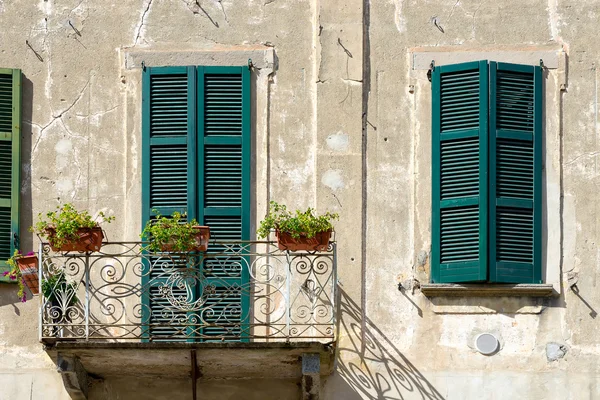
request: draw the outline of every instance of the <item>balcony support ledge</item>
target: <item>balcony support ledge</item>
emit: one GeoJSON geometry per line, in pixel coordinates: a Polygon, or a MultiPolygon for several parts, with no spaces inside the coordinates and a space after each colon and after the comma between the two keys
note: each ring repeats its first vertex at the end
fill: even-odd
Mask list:
{"type": "Polygon", "coordinates": [[[544,297],[550,297],[558,295],[552,284],[421,284],[420,289],[423,294],[428,297],[443,297],[445,296],[454,297],[458,296],[463,297],[494,297],[501,296],[544,297]]]}
{"type": "MultiPolygon", "coordinates": [[[[214,379],[246,379],[250,378],[285,379],[293,379],[299,382],[305,374],[305,353],[318,360],[318,375],[329,375],[333,372],[334,343],[306,342],[269,342],[193,343],[88,342],[63,342],[59,341],[46,349],[60,364],[60,360],[78,360],[86,374],[103,379],[123,376],[189,378],[192,359],[192,349],[196,354],[198,371],[197,380],[214,379]]],[[[315,372],[308,372],[316,379],[315,372]]],[[[310,398],[316,400],[318,396],[310,398]]]]}
{"type": "Polygon", "coordinates": [[[78,357],[67,356],[59,354],[57,358],[57,370],[61,375],[65,388],[73,400],[87,400],[88,396],[88,390],[90,381],[87,372],[81,363],[78,357]]]}

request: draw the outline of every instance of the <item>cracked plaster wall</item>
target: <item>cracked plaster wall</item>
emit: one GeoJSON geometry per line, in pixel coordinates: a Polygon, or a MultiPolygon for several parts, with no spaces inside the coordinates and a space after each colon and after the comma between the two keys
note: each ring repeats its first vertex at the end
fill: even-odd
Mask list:
{"type": "MultiPolygon", "coordinates": [[[[343,294],[337,369],[324,385],[325,398],[481,398],[481,393],[502,393],[505,398],[589,398],[600,397],[596,311],[599,307],[600,233],[598,210],[599,175],[598,65],[600,46],[595,38],[600,1],[508,0],[499,2],[459,0],[406,0],[372,1],[367,9],[363,1],[215,0],[142,0],[134,2],[42,1],[0,1],[0,66],[23,69],[23,227],[30,226],[34,215],[66,200],[94,212],[105,210],[118,218],[106,229],[111,240],[136,240],[140,225],[140,69],[126,69],[124,53],[131,50],[194,51],[258,45],[274,46],[279,63],[275,73],[263,79],[265,97],[255,109],[257,170],[256,216],[259,220],[269,199],[286,202],[291,208],[313,206],[339,212],[342,218],[336,228],[339,245],[338,265],[343,294]],[[410,70],[410,49],[417,47],[451,50],[536,47],[555,44],[568,54],[568,88],[559,98],[561,120],[552,115],[547,123],[559,125],[562,229],[561,246],[562,273],[578,273],[579,297],[562,281],[560,298],[552,299],[428,300],[417,291],[397,291],[398,282],[427,276],[429,245],[429,193],[425,183],[429,175],[427,138],[429,134],[428,81],[410,70]],[[497,354],[487,358],[472,350],[473,334],[491,330],[501,336],[502,348],[497,354]],[[548,342],[569,345],[568,354],[549,365],[544,351],[548,342]]],[[[0,398],[68,398],[52,363],[37,342],[37,302],[15,303],[12,286],[0,285],[0,382],[10,382],[10,391],[0,392],[0,398]]],[[[38,242],[26,233],[21,240],[27,248],[38,242]]],[[[120,391],[117,383],[109,391],[120,391]]]]}

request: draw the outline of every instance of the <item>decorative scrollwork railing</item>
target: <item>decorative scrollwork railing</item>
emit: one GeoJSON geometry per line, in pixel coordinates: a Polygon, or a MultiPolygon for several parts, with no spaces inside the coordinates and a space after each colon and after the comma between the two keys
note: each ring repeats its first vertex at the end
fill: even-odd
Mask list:
{"type": "Polygon", "coordinates": [[[211,243],[207,253],[147,253],[142,242],[107,242],[98,253],[53,253],[47,244],[40,244],[40,283],[42,288],[40,318],[40,336],[43,341],[61,340],[218,341],[317,340],[330,341],[334,338],[336,263],[334,242],[326,252],[304,253],[281,252],[273,242],[221,241],[211,243]]]}

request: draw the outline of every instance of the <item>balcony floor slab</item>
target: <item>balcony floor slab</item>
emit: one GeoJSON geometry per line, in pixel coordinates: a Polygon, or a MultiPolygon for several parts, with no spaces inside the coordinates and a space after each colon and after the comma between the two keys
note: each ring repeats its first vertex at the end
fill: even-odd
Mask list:
{"type": "Polygon", "coordinates": [[[329,375],[333,369],[334,345],[317,342],[261,342],[243,343],[239,342],[225,343],[178,343],[102,342],[58,342],[46,348],[51,357],[76,357],[91,377],[103,379],[129,377],[190,378],[192,369],[192,352],[195,350],[199,379],[300,379],[302,375],[302,354],[320,354],[321,375],[329,375]]]}

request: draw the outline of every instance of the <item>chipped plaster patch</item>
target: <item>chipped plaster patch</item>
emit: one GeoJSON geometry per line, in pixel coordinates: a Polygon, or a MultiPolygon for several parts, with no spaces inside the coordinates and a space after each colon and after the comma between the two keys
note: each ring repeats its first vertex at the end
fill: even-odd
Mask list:
{"type": "Polygon", "coordinates": [[[326,140],[327,146],[332,150],[342,152],[347,150],[349,146],[349,135],[340,131],[340,132],[328,136],[326,140]]]}
{"type": "Polygon", "coordinates": [[[67,178],[62,178],[58,180],[57,179],[56,186],[57,192],[58,192],[60,196],[65,196],[71,192],[74,188],[74,184],[73,184],[72,180],[71,180],[67,178]]]}
{"type": "Polygon", "coordinates": [[[55,146],[56,156],[55,164],[56,163],[56,168],[61,169],[67,167],[68,163],[69,163],[69,159],[68,155],[72,152],[73,148],[72,142],[68,139],[60,139],[55,146]]]}
{"type": "Polygon", "coordinates": [[[402,33],[406,31],[406,19],[402,14],[402,12],[404,0],[393,0],[393,3],[395,7],[394,20],[394,22],[398,31],[398,32],[402,33]]]}
{"type": "Polygon", "coordinates": [[[324,185],[330,188],[335,191],[344,188],[345,186],[341,170],[328,170],[322,175],[321,181],[324,185]]]}
{"type": "Polygon", "coordinates": [[[548,362],[556,361],[564,357],[568,351],[568,349],[565,345],[558,343],[551,342],[546,345],[546,356],[548,362]]]}
{"type": "Polygon", "coordinates": [[[73,148],[72,142],[68,139],[60,139],[55,146],[55,151],[59,154],[65,155],[71,152],[73,148]]]}
{"type": "Polygon", "coordinates": [[[548,23],[551,35],[551,39],[562,45],[564,49],[568,52],[568,46],[564,42],[560,34],[560,26],[562,25],[562,21],[558,11],[558,0],[548,0],[548,23]]]}

